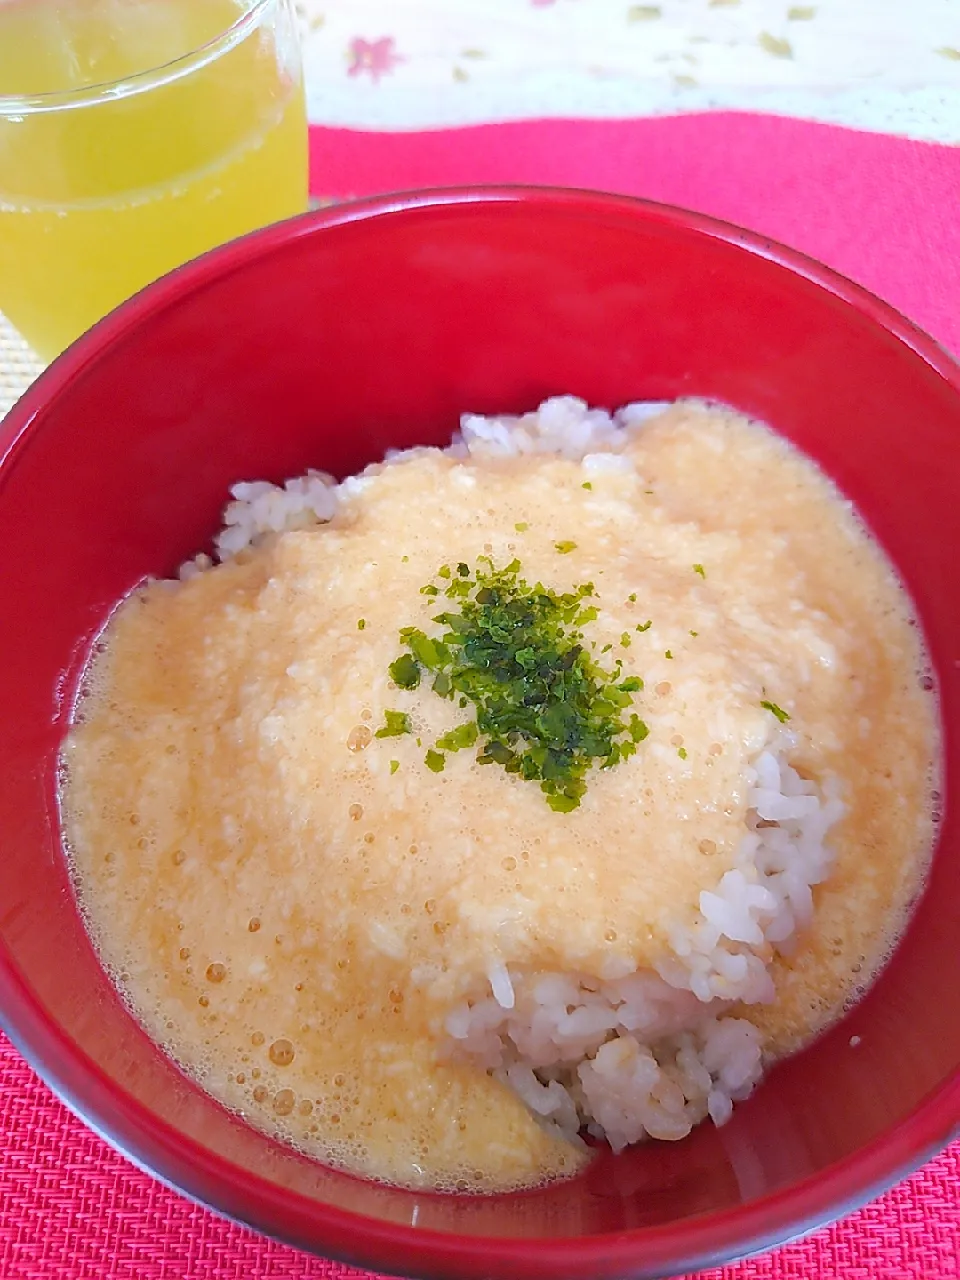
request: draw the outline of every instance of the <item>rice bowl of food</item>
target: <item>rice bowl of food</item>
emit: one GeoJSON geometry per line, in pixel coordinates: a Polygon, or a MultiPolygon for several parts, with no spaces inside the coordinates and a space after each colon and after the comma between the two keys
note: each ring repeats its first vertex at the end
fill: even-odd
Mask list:
{"type": "Polygon", "coordinates": [[[0,493],[5,569],[27,614],[5,634],[10,775],[0,798],[11,839],[0,1004],[12,1037],[78,1111],[147,1167],[221,1211],[314,1250],[410,1275],[659,1275],[759,1248],[843,1210],[950,1138],[957,1121],[960,1012],[947,975],[953,884],[950,732],[959,650],[942,557],[960,538],[949,493],[960,413],[956,367],[920,334],[852,285],[717,223],[616,198],[510,191],[429,195],[318,214],[211,255],[134,299],[59,361],[10,420],[0,493]],[[53,503],[74,533],[56,558],[39,514],[53,503]],[[214,314],[237,318],[211,335],[214,314]]]}

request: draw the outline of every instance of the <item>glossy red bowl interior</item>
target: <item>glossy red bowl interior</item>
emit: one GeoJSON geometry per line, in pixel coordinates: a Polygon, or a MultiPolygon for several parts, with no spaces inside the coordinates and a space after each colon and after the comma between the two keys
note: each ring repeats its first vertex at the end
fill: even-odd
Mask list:
{"type": "Polygon", "coordinates": [[[53,365],[4,423],[0,440],[0,762],[0,1004],[4,1027],[45,1078],[90,1123],[146,1168],[212,1207],[298,1245],[384,1271],[427,1277],[635,1277],[681,1272],[773,1244],[850,1208],[925,1159],[955,1134],[960,1118],[960,991],[955,974],[960,921],[957,730],[960,707],[960,612],[955,575],[960,546],[960,370],[933,342],[876,299],[806,259],[720,223],[666,208],[584,193],[506,190],[428,194],[370,202],[308,216],[231,245],[164,279],[112,315],[53,365]],[[914,592],[938,673],[947,741],[947,794],[940,846],[928,892],[893,962],[857,1010],[804,1054],[780,1067],[721,1131],[704,1125],[682,1144],[653,1144],[599,1161],[582,1179],[536,1192],[488,1199],[415,1194],[366,1183],[310,1163],[248,1128],[187,1082],[139,1031],[100,970],[73,905],[57,833],[56,756],[87,647],[118,599],[146,574],[166,574],[210,539],[229,484],[239,478],[283,478],[313,465],[347,474],[394,446],[447,441],[461,411],[518,411],[563,391],[609,407],[634,398],[713,397],[767,420],[819,460],[860,507],[914,592]]]}

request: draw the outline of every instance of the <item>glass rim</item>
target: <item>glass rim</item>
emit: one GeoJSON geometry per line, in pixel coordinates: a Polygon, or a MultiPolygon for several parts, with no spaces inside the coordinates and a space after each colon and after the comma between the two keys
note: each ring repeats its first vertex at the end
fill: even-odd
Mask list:
{"type": "Polygon", "coordinates": [[[89,107],[134,96],[180,79],[203,67],[230,50],[253,28],[257,26],[264,10],[279,0],[247,0],[247,6],[230,25],[204,43],[189,50],[166,62],[120,78],[64,90],[56,90],[33,94],[0,95],[0,119],[89,107]]]}

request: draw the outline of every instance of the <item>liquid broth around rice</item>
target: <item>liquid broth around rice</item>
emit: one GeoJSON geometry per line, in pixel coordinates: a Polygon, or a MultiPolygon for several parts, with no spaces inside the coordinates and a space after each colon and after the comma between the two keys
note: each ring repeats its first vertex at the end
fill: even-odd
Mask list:
{"type": "Polygon", "coordinates": [[[64,747],[63,822],[79,897],[100,954],[147,1031],[208,1091],[261,1127],[320,1159],[402,1185],[491,1191],[529,1185],[579,1169],[584,1152],[538,1123],[513,1091],[474,1063],[449,1057],[449,1011],[488,994],[492,961],[516,974],[578,973],[591,983],[661,964],[678,920],[735,865],[749,810],[749,768],[777,730],[765,701],[789,712],[790,762],[803,778],[837,780],[846,812],[827,837],[836,859],[828,879],[814,888],[814,924],[781,952],[766,948],[776,1001],[734,1008],[762,1032],[765,1059],[796,1050],[866,987],[900,934],[931,857],[938,750],[937,711],[908,597],[849,506],[810,462],[768,430],[731,413],[687,403],[621,435],[610,459],[417,452],[344,487],[330,523],[285,533],[181,584],[149,583],[112,618],[87,679],[88,696],[64,747]],[[552,813],[537,787],[458,751],[438,775],[424,766],[424,750],[469,713],[421,689],[396,689],[388,675],[402,625],[428,628],[438,604],[420,591],[442,566],[487,555],[561,591],[593,581],[599,610],[589,637],[645,681],[633,702],[651,731],[632,759],[589,775],[587,793],[574,813],[552,813]],[[377,739],[389,709],[410,714],[414,734],[377,739]]]}

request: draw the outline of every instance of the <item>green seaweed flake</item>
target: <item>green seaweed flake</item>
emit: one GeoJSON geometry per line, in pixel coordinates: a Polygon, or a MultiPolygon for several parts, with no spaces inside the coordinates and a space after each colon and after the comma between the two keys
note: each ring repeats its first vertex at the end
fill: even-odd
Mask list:
{"type": "Polygon", "coordinates": [[[777,720],[781,723],[785,723],[791,719],[790,715],[786,711],[770,700],[762,700],[760,706],[774,715],[777,720]]]}
{"type": "Polygon", "coordinates": [[[412,726],[409,716],[405,713],[392,710],[384,710],[385,724],[376,731],[375,737],[379,739],[400,736],[412,733],[412,726]]]}
{"type": "MultiPolygon", "coordinates": [[[[644,688],[640,676],[624,675],[619,659],[610,671],[588,654],[583,628],[597,617],[594,584],[585,583],[564,594],[522,578],[517,558],[501,569],[484,555],[474,568],[462,563],[437,575],[436,594],[445,596],[450,606],[434,616],[435,632],[407,626],[399,632],[404,651],[390,666],[390,677],[404,689],[428,685],[437,695],[474,711],[476,717],[444,733],[426,754],[424,764],[437,774],[445,769],[446,754],[476,747],[479,764],[493,764],[539,786],[551,810],[568,813],[580,806],[591,768],[610,768],[633,755],[650,730],[631,709],[634,695],[644,688]]],[[[397,731],[389,718],[403,713],[389,713],[381,737],[397,731]]]]}

